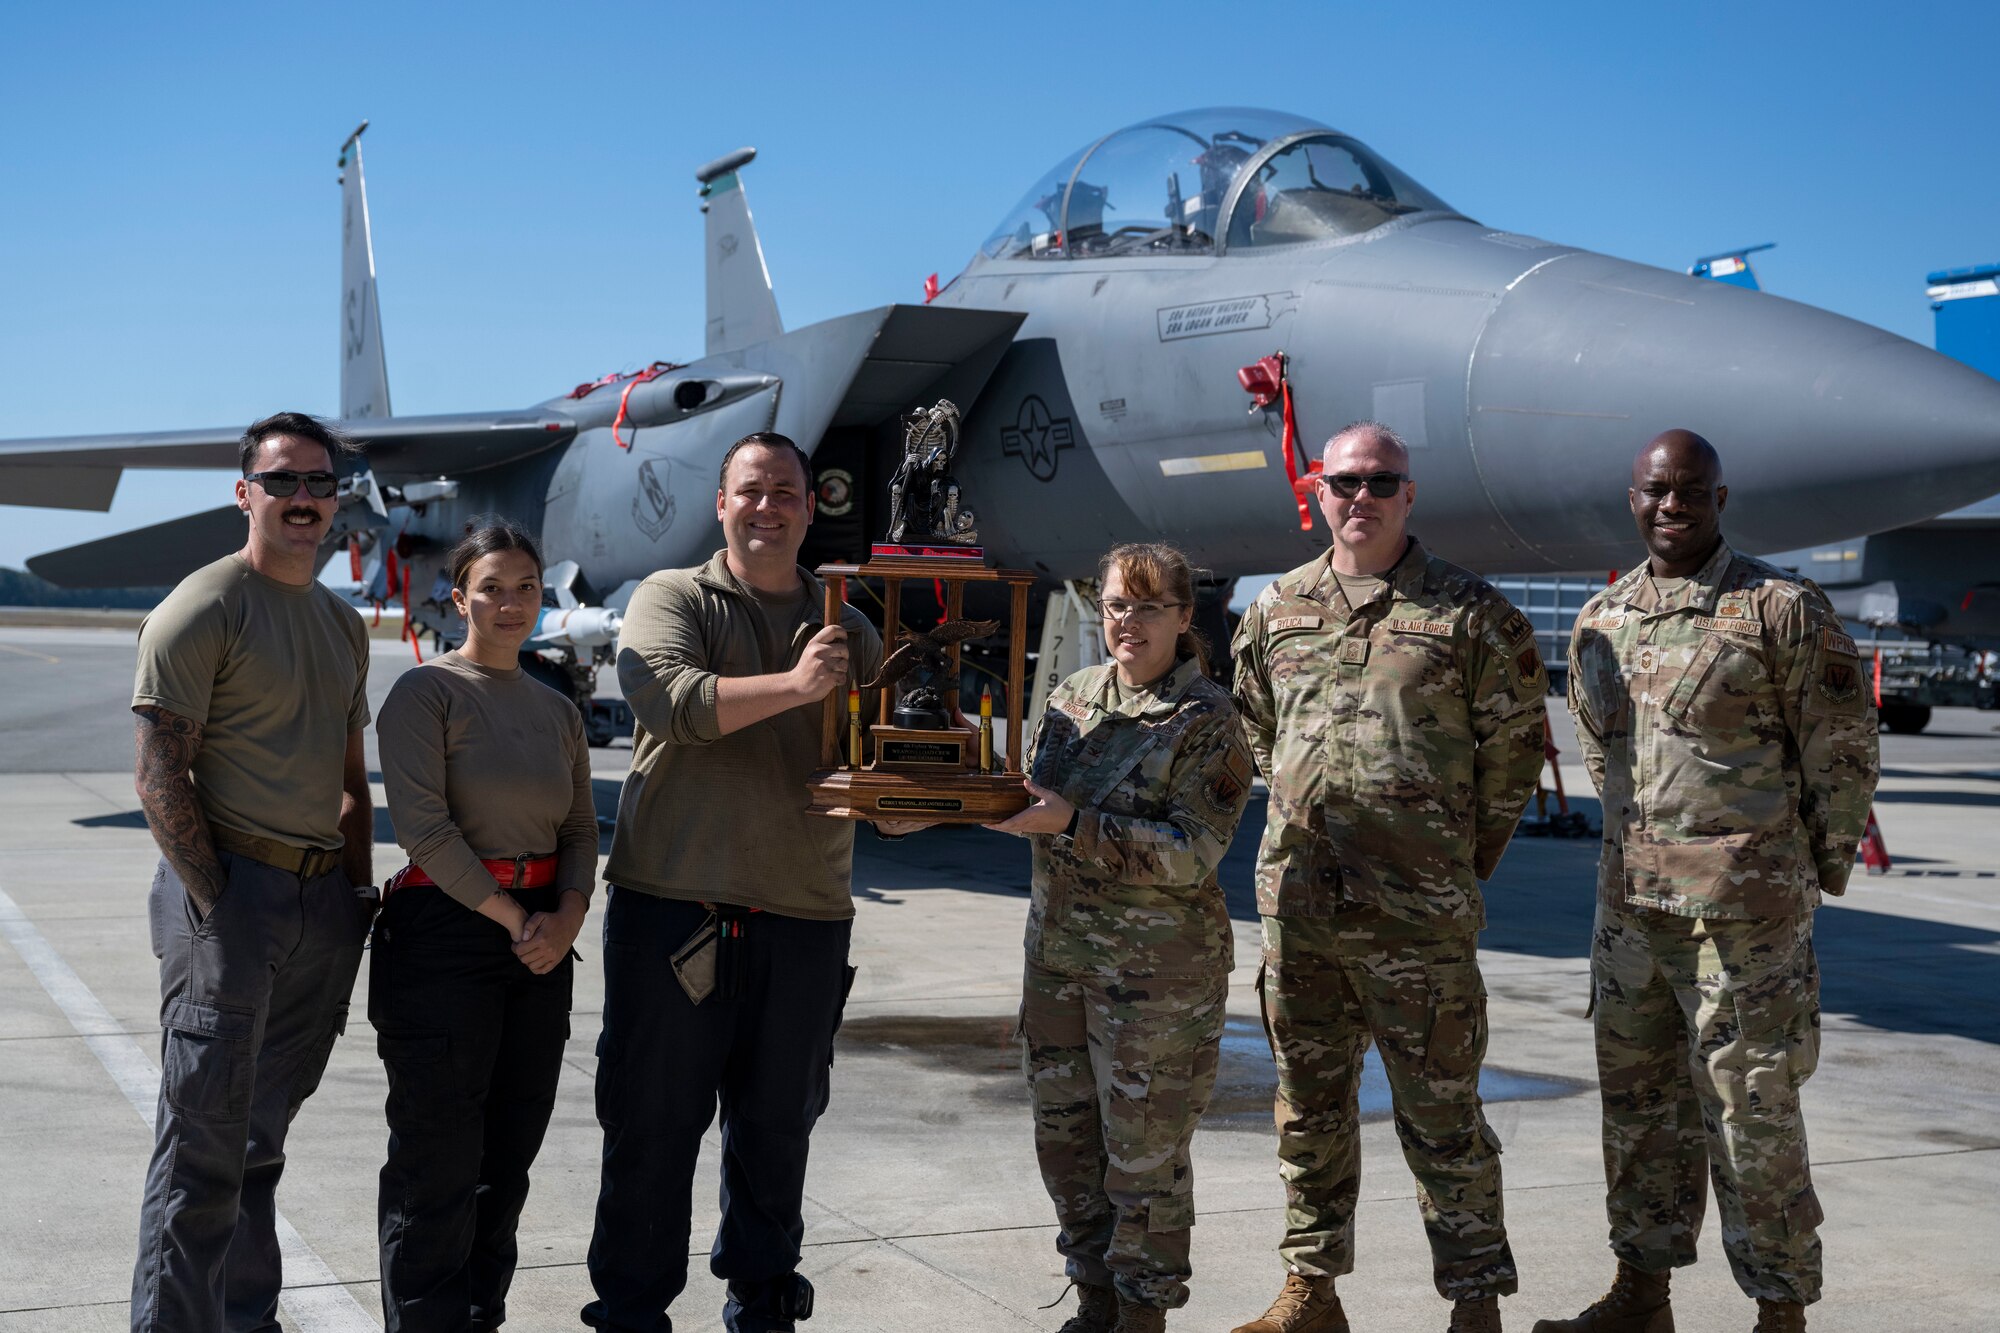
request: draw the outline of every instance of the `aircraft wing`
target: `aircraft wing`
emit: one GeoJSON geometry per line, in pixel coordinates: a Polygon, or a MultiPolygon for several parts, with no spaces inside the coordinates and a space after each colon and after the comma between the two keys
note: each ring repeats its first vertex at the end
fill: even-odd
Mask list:
{"type": "MultiPolygon", "coordinates": [[[[97,511],[108,510],[123,468],[191,469],[236,467],[241,427],[201,430],[0,440],[0,503],[97,511]]],[[[334,423],[364,446],[370,466],[382,481],[462,475],[506,463],[566,443],[576,434],[576,422],[560,411],[537,408],[519,412],[451,414],[353,420],[334,423]]]]}

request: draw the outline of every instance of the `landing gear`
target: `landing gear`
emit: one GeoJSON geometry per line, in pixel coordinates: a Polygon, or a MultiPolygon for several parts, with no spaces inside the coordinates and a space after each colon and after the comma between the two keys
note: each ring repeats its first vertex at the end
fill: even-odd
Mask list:
{"type": "Polygon", "coordinates": [[[629,706],[620,699],[595,698],[596,664],[581,661],[574,652],[565,651],[559,659],[539,651],[523,651],[519,663],[526,674],[571,699],[583,716],[588,746],[595,748],[608,747],[617,737],[632,735],[633,721],[629,706]]]}
{"type": "Polygon", "coordinates": [[[1898,734],[1917,734],[1922,732],[1930,722],[1933,710],[1931,706],[1896,703],[1884,703],[1879,710],[1879,719],[1883,730],[1898,734]]]}

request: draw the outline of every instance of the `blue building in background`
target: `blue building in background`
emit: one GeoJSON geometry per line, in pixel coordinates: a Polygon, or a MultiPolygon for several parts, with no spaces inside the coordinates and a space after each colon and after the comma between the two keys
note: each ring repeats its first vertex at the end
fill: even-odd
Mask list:
{"type": "Polygon", "coordinates": [[[1927,292],[1934,315],[1934,343],[1937,350],[1989,376],[2000,379],[2000,298],[2000,263],[1932,272],[1927,279],[1927,292]]]}

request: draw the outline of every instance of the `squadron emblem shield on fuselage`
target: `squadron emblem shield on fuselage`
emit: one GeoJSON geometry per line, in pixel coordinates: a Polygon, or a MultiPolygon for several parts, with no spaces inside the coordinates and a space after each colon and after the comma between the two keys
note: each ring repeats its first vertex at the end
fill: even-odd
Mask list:
{"type": "Polygon", "coordinates": [[[639,468],[632,510],[635,524],[649,539],[656,542],[673,524],[676,514],[676,504],[656,474],[654,460],[646,460],[639,468]]]}

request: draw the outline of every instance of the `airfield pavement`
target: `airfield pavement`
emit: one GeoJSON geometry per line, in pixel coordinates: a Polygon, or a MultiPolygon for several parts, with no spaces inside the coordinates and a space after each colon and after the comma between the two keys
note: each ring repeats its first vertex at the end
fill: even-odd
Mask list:
{"type": "MultiPolygon", "coordinates": [[[[144,899],[156,857],[130,782],[130,629],[0,628],[0,1010],[0,1333],[123,1329],[159,1047],[157,971],[149,949],[144,899]]],[[[833,1071],[833,1102],[814,1139],[802,1268],[819,1290],[811,1331],[1055,1329],[1065,1317],[1053,1218],[1034,1166],[1026,1098],[1010,1036],[1016,1010],[1028,856],[1021,842],[973,829],[856,844],[856,984],[833,1071]]],[[[1923,737],[1887,737],[1879,811],[1896,867],[1828,903],[1817,922],[1826,1009],[1823,1064],[1805,1092],[1816,1180],[1825,1204],[1826,1300],[1810,1312],[1814,1330],[1992,1329],[2000,1202],[2000,738],[2000,715],[1944,709],[1923,737]]],[[[1488,889],[1492,923],[1482,944],[1490,997],[1489,1116],[1504,1141],[1508,1214],[1522,1290],[1502,1307],[1510,1329],[1574,1313],[1608,1281],[1591,1037],[1584,1016],[1595,843],[1522,836],[1488,889]]],[[[1260,1312],[1283,1278],[1274,1254],[1282,1207],[1269,1115],[1272,1075],[1250,991],[1259,933],[1247,885],[1262,803],[1252,807],[1223,873],[1238,931],[1221,1085],[1198,1137],[1193,1299],[1168,1328],[1217,1333],[1260,1312]]],[[[286,1328],[365,1331],[380,1324],[374,1216],[385,1082],[365,1013],[365,967],[347,1035],[292,1131],[279,1205],[290,1226],[286,1328]]],[[[509,1323],[524,1330],[579,1328],[600,1141],[591,1095],[602,988],[594,919],[584,932],[567,1069],[522,1226],[509,1323]]],[[[1443,1329],[1448,1309],[1434,1293],[1416,1206],[1377,1081],[1368,1104],[1357,1271],[1340,1288],[1358,1330],[1443,1329]]],[[[1683,1331],[1748,1329],[1755,1313],[1729,1277],[1712,1208],[1699,1265],[1676,1278],[1675,1302],[1683,1331]]],[[[703,1260],[716,1217],[715,1132],[697,1179],[691,1286],[672,1311],[679,1329],[717,1329],[722,1292],[703,1260]]],[[[610,813],[629,750],[595,752],[601,810],[610,813]]],[[[411,658],[406,644],[375,643],[375,700],[411,658]]],[[[377,789],[378,875],[400,865],[377,789]]],[[[1589,790],[1562,721],[1568,790],[1589,790]]]]}

